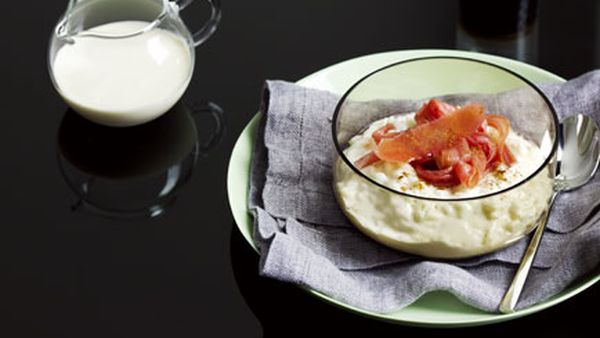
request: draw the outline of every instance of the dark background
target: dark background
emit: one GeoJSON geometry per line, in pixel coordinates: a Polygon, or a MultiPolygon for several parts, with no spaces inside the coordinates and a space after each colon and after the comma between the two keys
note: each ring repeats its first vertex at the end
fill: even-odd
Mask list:
{"type": "MultiPolygon", "coordinates": [[[[409,1],[223,0],[223,19],[218,31],[208,42],[197,49],[196,72],[184,99],[189,102],[213,101],[225,110],[227,130],[224,138],[209,156],[200,158],[188,183],[180,190],[176,201],[163,216],[151,219],[122,220],[103,217],[84,209],[71,210],[77,196],[66,184],[57,164],[57,133],[67,108],[53,89],[48,75],[46,59],[49,34],[66,6],[65,0],[4,1],[1,25],[3,35],[0,63],[2,110],[0,118],[0,337],[283,337],[291,333],[355,335],[373,334],[419,334],[425,331],[362,318],[314,298],[296,287],[257,277],[257,256],[238,233],[228,208],[225,179],[228,160],[236,138],[258,108],[261,87],[265,79],[296,80],[329,65],[361,55],[392,50],[423,48],[454,48],[458,14],[458,1],[428,0],[409,1]]],[[[600,2],[583,0],[543,0],[538,7],[539,48],[537,65],[568,79],[600,66],[600,2]]],[[[507,323],[463,330],[462,334],[519,333],[524,329],[543,332],[595,330],[600,287],[596,285],[578,296],[542,312],[507,323]]],[[[192,29],[198,26],[207,9],[195,3],[184,16],[192,29]]],[[[202,138],[212,126],[207,119],[199,131],[202,138]]]]}

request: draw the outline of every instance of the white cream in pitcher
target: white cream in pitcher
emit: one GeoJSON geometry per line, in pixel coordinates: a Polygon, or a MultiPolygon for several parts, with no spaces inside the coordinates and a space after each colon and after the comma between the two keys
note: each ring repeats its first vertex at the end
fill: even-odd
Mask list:
{"type": "Polygon", "coordinates": [[[140,21],[119,21],[95,27],[72,37],[74,42],[63,45],[55,56],[52,69],[57,87],[61,95],[73,108],[92,121],[113,126],[128,126],[147,122],[159,116],[168,110],[180,99],[190,80],[193,69],[192,55],[185,41],[167,30],[156,28],[142,34],[130,37],[114,39],[85,36],[85,33],[91,31],[104,34],[126,34],[144,29],[151,23],[140,21]]]}

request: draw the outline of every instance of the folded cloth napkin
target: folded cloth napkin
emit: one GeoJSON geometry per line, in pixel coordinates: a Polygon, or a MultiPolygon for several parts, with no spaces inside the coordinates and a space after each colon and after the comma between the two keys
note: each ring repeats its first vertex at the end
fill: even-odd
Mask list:
{"type": "MultiPolygon", "coordinates": [[[[263,94],[262,118],[253,150],[249,206],[254,216],[254,238],[259,246],[261,255],[259,271],[263,275],[314,289],[350,305],[380,313],[392,312],[410,304],[426,293],[435,290],[449,291],[464,302],[485,311],[495,312],[529,241],[525,239],[503,250],[480,257],[450,262],[433,261],[389,249],[371,240],[355,229],[343,215],[336,202],[332,187],[332,166],[335,156],[331,133],[332,113],[339,99],[337,95],[280,81],[268,81],[263,94]]],[[[556,294],[579,278],[599,273],[600,260],[600,179],[600,174],[580,190],[561,194],[556,202],[541,246],[518,306],[522,308],[542,301],[556,294]]],[[[560,118],[577,113],[587,114],[600,122],[600,71],[594,71],[562,84],[544,84],[543,90],[552,102],[560,118]]]]}

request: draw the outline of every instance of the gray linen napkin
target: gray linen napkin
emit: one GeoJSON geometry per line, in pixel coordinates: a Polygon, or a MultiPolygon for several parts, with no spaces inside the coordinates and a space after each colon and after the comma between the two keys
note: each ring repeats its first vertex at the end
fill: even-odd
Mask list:
{"type": "MultiPolygon", "coordinates": [[[[342,214],[335,200],[332,189],[332,165],[335,154],[331,137],[331,116],[339,97],[330,93],[302,87],[282,81],[268,81],[263,96],[262,117],[253,152],[249,206],[254,216],[254,237],[261,251],[259,271],[263,275],[314,289],[353,306],[380,313],[392,312],[410,304],[426,293],[435,290],[449,291],[464,302],[485,311],[495,312],[528,242],[523,240],[508,248],[489,255],[449,263],[429,260],[392,250],[374,242],[355,229],[342,214]]],[[[582,276],[597,274],[600,260],[600,175],[579,190],[559,196],[518,308],[527,307],[551,297],[582,276]]],[[[600,121],[600,71],[594,71],[562,84],[545,85],[543,89],[554,105],[561,118],[571,114],[584,113],[600,121]]]]}

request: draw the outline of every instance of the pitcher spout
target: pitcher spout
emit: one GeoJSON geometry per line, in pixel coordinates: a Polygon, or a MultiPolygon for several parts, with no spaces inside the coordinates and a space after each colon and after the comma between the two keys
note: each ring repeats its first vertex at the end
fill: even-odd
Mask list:
{"type": "Polygon", "coordinates": [[[73,43],[74,41],[72,37],[78,33],[72,28],[78,26],[73,23],[73,12],[76,7],[78,2],[81,2],[81,0],[69,0],[66,11],[62,18],[59,21],[55,29],[55,34],[57,38],[64,41],[68,43],[73,43]]]}
{"type": "Polygon", "coordinates": [[[130,0],[126,1],[118,0],[70,0],[66,11],[56,27],[55,34],[58,39],[71,43],[74,42],[74,37],[91,37],[111,39],[129,38],[146,33],[154,29],[160,25],[164,19],[173,14],[173,10],[168,0],[130,0]],[[95,28],[112,21],[115,16],[123,16],[128,13],[138,21],[144,21],[148,24],[141,29],[114,32],[95,28]]]}

